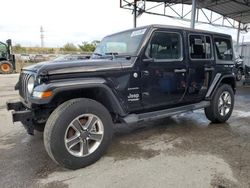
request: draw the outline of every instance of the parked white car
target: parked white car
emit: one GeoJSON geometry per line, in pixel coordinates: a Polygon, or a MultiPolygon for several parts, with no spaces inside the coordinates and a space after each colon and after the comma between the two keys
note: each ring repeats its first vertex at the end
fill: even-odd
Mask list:
{"type": "Polygon", "coordinates": [[[26,61],[30,61],[30,55],[28,54],[21,54],[19,58],[21,59],[19,60],[26,61]]]}

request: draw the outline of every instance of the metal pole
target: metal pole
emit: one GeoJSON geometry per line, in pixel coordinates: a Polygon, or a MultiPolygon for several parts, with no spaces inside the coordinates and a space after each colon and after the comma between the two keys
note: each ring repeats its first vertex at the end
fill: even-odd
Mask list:
{"type": "Polygon", "coordinates": [[[40,28],[41,37],[40,35],[41,41],[41,47],[44,47],[44,31],[42,25],[40,28]]]}
{"type": "Polygon", "coordinates": [[[239,24],[237,34],[237,41],[236,48],[236,52],[239,52],[239,44],[240,32],[240,28],[241,22],[239,22],[239,24]]]}
{"type": "Polygon", "coordinates": [[[243,56],[243,52],[244,40],[244,35],[242,38],[241,51],[241,56],[243,56]]]}
{"type": "Polygon", "coordinates": [[[134,28],[138,27],[137,26],[137,0],[134,0],[134,12],[133,10],[134,14],[133,16],[134,24],[134,28]]]}
{"type": "Polygon", "coordinates": [[[197,1],[196,0],[192,0],[192,11],[191,24],[191,28],[195,29],[193,28],[195,28],[195,23],[196,11],[197,1]]]}

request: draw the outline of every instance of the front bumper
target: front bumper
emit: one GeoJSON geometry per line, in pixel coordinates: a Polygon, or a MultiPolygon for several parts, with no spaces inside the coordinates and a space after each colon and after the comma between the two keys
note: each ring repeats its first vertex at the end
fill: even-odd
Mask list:
{"type": "Polygon", "coordinates": [[[33,111],[29,109],[25,106],[23,104],[21,101],[16,101],[18,102],[7,102],[6,105],[8,111],[12,110],[12,117],[13,123],[16,122],[21,122],[27,130],[28,134],[33,135],[34,135],[34,126],[32,120],[34,116],[33,113],[33,111]]]}

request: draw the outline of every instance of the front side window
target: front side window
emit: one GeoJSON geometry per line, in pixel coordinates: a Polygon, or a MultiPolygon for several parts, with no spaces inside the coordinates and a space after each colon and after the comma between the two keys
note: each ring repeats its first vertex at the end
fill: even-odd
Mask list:
{"type": "Polygon", "coordinates": [[[6,59],[7,53],[7,46],[5,44],[1,43],[0,44],[0,59],[6,59]]]}
{"type": "Polygon", "coordinates": [[[209,36],[199,35],[190,35],[189,38],[189,50],[190,58],[193,59],[212,59],[213,57],[212,46],[211,42],[211,38],[209,36]]]}
{"type": "Polygon", "coordinates": [[[231,40],[230,39],[222,38],[217,38],[219,37],[215,38],[215,42],[217,57],[220,60],[231,61],[233,58],[233,51],[231,43],[231,40]]]}
{"type": "Polygon", "coordinates": [[[181,38],[180,34],[176,33],[156,32],[155,32],[147,48],[146,52],[146,56],[149,58],[151,58],[161,60],[165,59],[166,60],[174,60],[179,59],[182,57],[181,50],[181,38]]]}

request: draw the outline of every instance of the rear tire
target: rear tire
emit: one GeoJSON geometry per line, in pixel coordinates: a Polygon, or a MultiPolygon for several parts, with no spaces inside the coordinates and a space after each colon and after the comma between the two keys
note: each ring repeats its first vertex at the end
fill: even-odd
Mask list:
{"type": "Polygon", "coordinates": [[[9,61],[4,61],[0,62],[0,73],[3,74],[10,74],[14,71],[13,66],[9,61]]]}
{"type": "Polygon", "coordinates": [[[205,114],[208,119],[213,123],[223,123],[227,121],[230,117],[232,113],[234,105],[234,93],[232,87],[227,84],[223,84],[218,88],[211,101],[211,103],[209,107],[205,108],[205,114]]]}
{"type": "Polygon", "coordinates": [[[105,152],[111,141],[113,133],[113,125],[111,115],[104,106],[98,102],[90,99],[83,98],[79,99],[74,99],[67,101],[56,108],[47,120],[44,131],[44,142],[45,148],[50,157],[57,163],[69,169],[78,169],[89,165],[97,161],[105,152]]]}
{"type": "Polygon", "coordinates": [[[238,81],[242,80],[243,72],[241,69],[238,69],[236,75],[236,80],[238,81]]]}

